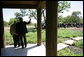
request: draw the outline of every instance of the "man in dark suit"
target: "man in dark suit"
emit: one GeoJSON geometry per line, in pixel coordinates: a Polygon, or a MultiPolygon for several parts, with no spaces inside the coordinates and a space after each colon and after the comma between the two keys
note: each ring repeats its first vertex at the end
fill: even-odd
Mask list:
{"type": "Polygon", "coordinates": [[[28,25],[31,21],[31,20],[30,18],[29,22],[23,22],[23,20],[20,16],[19,19],[20,23],[19,21],[16,25],[16,31],[18,34],[19,35],[22,47],[23,49],[24,47],[24,43],[25,45],[25,47],[27,47],[26,36],[27,31],[28,33],[26,26],[27,23],[28,25]],[[23,41],[24,38],[24,42],[23,41]]]}

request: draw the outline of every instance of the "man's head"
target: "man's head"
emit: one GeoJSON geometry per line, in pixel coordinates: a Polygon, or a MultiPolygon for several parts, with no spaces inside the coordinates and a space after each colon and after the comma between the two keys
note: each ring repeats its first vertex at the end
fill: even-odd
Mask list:
{"type": "Polygon", "coordinates": [[[14,21],[14,23],[17,23],[17,21],[14,21]]]}
{"type": "Polygon", "coordinates": [[[20,22],[23,21],[22,17],[19,17],[19,20],[20,22]]]}

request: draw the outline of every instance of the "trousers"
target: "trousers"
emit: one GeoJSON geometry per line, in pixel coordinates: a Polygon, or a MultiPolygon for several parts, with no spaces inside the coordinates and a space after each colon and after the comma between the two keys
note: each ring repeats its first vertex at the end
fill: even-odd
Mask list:
{"type": "Polygon", "coordinates": [[[18,35],[13,35],[14,47],[18,46],[16,45],[20,46],[20,39],[18,35]]]}
{"type": "Polygon", "coordinates": [[[25,33],[24,35],[20,35],[20,38],[22,47],[23,49],[25,45],[25,48],[27,46],[26,35],[25,33]]]}

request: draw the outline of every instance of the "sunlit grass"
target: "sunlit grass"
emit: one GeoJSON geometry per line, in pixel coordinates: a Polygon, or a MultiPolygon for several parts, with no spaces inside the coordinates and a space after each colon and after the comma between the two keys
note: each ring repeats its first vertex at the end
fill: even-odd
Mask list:
{"type": "Polygon", "coordinates": [[[75,42],[71,45],[78,47],[83,48],[83,40],[81,40],[79,41],[75,42]]]}
{"type": "MultiPolygon", "coordinates": [[[[58,29],[58,39],[59,37],[58,42],[59,44],[60,42],[63,43],[65,39],[63,38],[71,38],[79,36],[83,36],[83,31],[71,30],[67,30],[69,29],[65,30],[67,29],[58,29]]],[[[32,28],[28,28],[28,33],[26,33],[27,44],[28,43],[37,43],[37,29],[32,28]]],[[[5,37],[8,45],[9,44],[13,44],[13,40],[12,36],[9,32],[5,32],[5,37]]],[[[45,42],[46,38],[46,32],[44,28],[41,32],[42,34],[41,33],[42,38],[42,42],[45,42]]]]}
{"type": "Polygon", "coordinates": [[[74,30],[64,29],[58,29],[58,38],[71,38],[81,36],[83,36],[83,31],[78,30],[74,30]]]}
{"type": "Polygon", "coordinates": [[[68,48],[64,48],[66,49],[61,50],[58,52],[58,56],[83,56],[83,52],[78,52],[76,53],[72,51],[68,48]]]}

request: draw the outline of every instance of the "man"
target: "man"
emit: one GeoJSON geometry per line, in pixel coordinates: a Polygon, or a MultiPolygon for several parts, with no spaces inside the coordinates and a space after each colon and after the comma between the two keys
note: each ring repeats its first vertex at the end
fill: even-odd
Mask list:
{"type": "Polygon", "coordinates": [[[23,22],[23,20],[20,16],[19,19],[20,23],[19,21],[16,25],[16,31],[18,34],[20,38],[21,42],[22,48],[24,48],[24,43],[26,48],[27,45],[26,38],[26,33],[28,32],[26,26],[27,23],[28,25],[31,21],[31,20],[30,18],[29,22],[23,22]],[[24,38],[24,42],[23,44],[23,40],[24,38]]]}
{"type": "Polygon", "coordinates": [[[15,49],[18,43],[18,48],[20,45],[20,43],[18,34],[16,32],[16,26],[17,22],[15,20],[14,22],[11,26],[10,29],[10,33],[13,37],[14,45],[15,49]]]}

